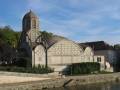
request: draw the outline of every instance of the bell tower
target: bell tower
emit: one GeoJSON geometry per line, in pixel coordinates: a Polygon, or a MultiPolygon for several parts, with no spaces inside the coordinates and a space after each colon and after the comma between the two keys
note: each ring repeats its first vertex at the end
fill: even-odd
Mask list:
{"type": "Polygon", "coordinates": [[[26,32],[30,30],[39,30],[39,20],[37,16],[30,10],[28,13],[27,12],[23,18],[22,25],[22,30],[26,32]]]}
{"type": "Polygon", "coordinates": [[[35,57],[32,55],[35,55],[33,51],[34,47],[35,47],[41,43],[41,34],[39,30],[40,30],[39,27],[39,20],[37,16],[30,10],[29,12],[24,15],[22,22],[22,32],[20,37],[19,44],[18,49],[19,47],[20,52],[24,52],[26,55],[26,56],[31,60],[27,62],[29,66],[30,65],[31,66],[35,60],[33,57],[35,57]]]}
{"type": "Polygon", "coordinates": [[[40,36],[39,25],[39,20],[37,16],[30,10],[29,12],[24,15],[22,22],[22,29],[21,42],[26,42],[30,44],[28,45],[32,45],[39,41],[40,41],[40,37],[38,41],[38,38],[40,36]]]}

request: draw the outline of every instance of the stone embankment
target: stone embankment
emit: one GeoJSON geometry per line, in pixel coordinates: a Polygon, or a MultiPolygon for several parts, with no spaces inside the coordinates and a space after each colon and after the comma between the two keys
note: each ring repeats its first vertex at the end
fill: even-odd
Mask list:
{"type": "MultiPolygon", "coordinates": [[[[26,82],[14,83],[0,84],[0,90],[34,90],[38,89],[36,90],[51,88],[62,87],[73,86],[78,85],[93,84],[98,83],[113,82],[119,82],[120,80],[120,73],[113,73],[111,74],[99,74],[93,75],[77,76],[73,76],[61,77],[55,78],[51,77],[51,79],[46,80],[42,80],[32,81],[26,82]]],[[[25,76],[25,79],[27,76],[31,76],[35,77],[37,75],[33,74],[20,74],[21,76],[25,76]]],[[[8,75],[18,75],[19,77],[19,74],[15,74],[14,72],[14,74],[10,73],[12,74],[5,73],[8,75]]],[[[36,77],[45,76],[47,79],[47,76],[45,75],[39,75],[36,77]]],[[[0,73],[0,75],[2,74],[4,73],[0,73]]]]}

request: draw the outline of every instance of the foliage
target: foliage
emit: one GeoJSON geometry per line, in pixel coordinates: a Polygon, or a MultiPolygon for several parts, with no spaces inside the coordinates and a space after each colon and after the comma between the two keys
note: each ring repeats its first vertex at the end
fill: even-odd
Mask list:
{"type": "MultiPolygon", "coordinates": [[[[19,67],[27,67],[28,58],[22,57],[21,57],[15,61],[14,65],[15,65],[19,67]]],[[[30,60],[29,59],[29,61],[30,61],[30,60]]]]}
{"type": "Polygon", "coordinates": [[[116,52],[117,60],[114,66],[114,71],[120,72],[120,44],[116,44],[115,46],[114,44],[114,48],[116,52]]]}
{"type": "Polygon", "coordinates": [[[16,63],[16,58],[18,53],[16,52],[16,48],[17,48],[20,37],[21,32],[14,31],[10,26],[6,26],[4,27],[0,27],[0,61],[1,65],[11,65],[9,64],[13,65],[11,64],[17,64],[19,66],[20,64],[24,66],[25,66],[26,63],[23,64],[23,62],[21,62],[26,60],[23,60],[23,56],[20,62],[19,60],[18,63],[16,63]]]}
{"type": "Polygon", "coordinates": [[[0,28],[0,40],[5,43],[10,45],[12,47],[17,47],[18,42],[20,37],[20,32],[16,32],[12,30],[9,26],[4,26],[6,27],[0,28]]]}
{"type": "Polygon", "coordinates": [[[117,45],[114,45],[115,50],[120,50],[120,44],[115,44],[117,45]]]}
{"type": "Polygon", "coordinates": [[[67,74],[77,75],[80,74],[86,74],[95,73],[100,71],[100,64],[95,62],[87,62],[85,63],[73,64],[69,66],[69,68],[67,74]]]}
{"type": "Polygon", "coordinates": [[[40,74],[45,73],[49,73],[53,72],[53,69],[52,69],[48,67],[46,69],[46,67],[42,65],[38,65],[37,67],[29,68],[25,71],[28,73],[39,73],[37,74],[42,73],[40,74]]]}
{"type": "Polygon", "coordinates": [[[52,38],[53,34],[45,31],[42,31],[41,34],[41,38],[42,42],[45,47],[47,46],[50,39],[52,38]]]}
{"type": "Polygon", "coordinates": [[[44,31],[41,32],[42,38],[42,40],[49,40],[53,35],[54,34],[44,31]]]}
{"type": "Polygon", "coordinates": [[[12,64],[16,57],[16,50],[15,49],[10,47],[10,45],[6,44],[0,44],[0,63],[3,65],[7,65],[5,64],[9,65],[12,64]]]}
{"type": "Polygon", "coordinates": [[[9,26],[4,26],[6,27],[0,27],[0,62],[2,65],[6,65],[6,64],[8,65],[12,64],[16,57],[16,51],[15,46],[16,48],[19,37],[18,39],[19,36],[19,33],[18,32],[14,32],[9,26]]]}
{"type": "Polygon", "coordinates": [[[30,73],[41,74],[50,73],[54,71],[52,69],[48,67],[49,68],[45,68],[45,66],[38,65],[38,67],[29,68],[31,67],[28,68],[27,66],[27,68],[23,67],[9,66],[0,66],[0,71],[4,71],[15,72],[30,73]]]}

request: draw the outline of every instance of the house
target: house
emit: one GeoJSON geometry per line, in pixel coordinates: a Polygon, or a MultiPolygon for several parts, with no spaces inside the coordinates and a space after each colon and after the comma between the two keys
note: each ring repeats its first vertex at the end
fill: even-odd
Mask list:
{"type": "Polygon", "coordinates": [[[93,50],[94,52],[94,60],[95,62],[99,62],[101,65],[101,70],[112,71],[110,72],[114,71],[115,63],[116,65],[117,59],[116,52],[114,48],[105,42],[103,41],[98,41],[94,42],[90,42],[82,43],[82,44],[90,46],[93,50]]]}

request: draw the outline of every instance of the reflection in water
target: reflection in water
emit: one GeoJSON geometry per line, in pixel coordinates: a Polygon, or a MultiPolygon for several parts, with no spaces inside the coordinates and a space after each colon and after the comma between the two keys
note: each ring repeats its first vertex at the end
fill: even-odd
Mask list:
{"type": "Polygon", "coordinates": [[[46,89],[49,90],[120,90],[120,82],[119,84],[117,83],[112,84],[108,83],[110,84],[103,84],[89,85],[80,86],[68,87],[62,88],[50,89],[46,89]]]}

